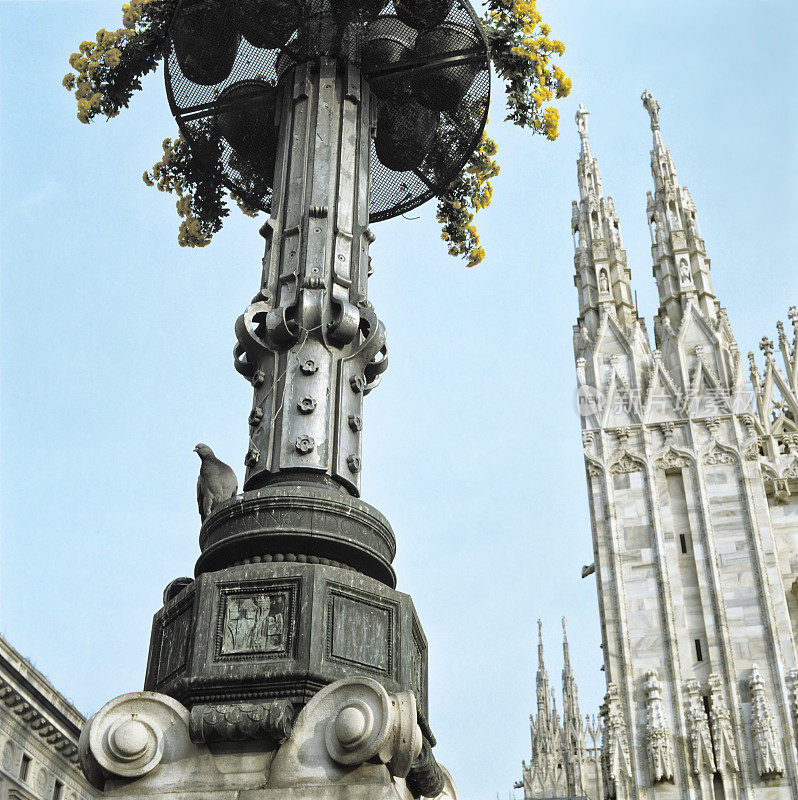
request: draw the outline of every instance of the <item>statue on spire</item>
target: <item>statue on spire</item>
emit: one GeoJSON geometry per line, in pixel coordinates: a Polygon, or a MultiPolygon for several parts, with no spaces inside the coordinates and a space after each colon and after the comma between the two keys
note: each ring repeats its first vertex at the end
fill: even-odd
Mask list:
{"type": "Polygon", "coordinates": [[[580,103],[575,115],[575,120],[578,128],[579,134],[582,139],[586,139],[588,134],[587,125],[587,117],[590,112],[585,109],[584,105],[580,103]]]}
{"type": "Polygon", "coordinates": [[[653,131],[659,130],[659,115],[660,107],[658,103],[651,93],[647,90],[644,90],[641,96],[644,106],[650,115],[652,132],[653,131]]]}

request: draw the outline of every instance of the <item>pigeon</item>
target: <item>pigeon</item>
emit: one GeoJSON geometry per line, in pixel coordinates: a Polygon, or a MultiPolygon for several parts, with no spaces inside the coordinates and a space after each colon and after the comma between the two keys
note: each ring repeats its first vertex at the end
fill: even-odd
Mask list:
{"type": "Polygon", "coordinates": [[[203,522],[216,506],[236,495],[238,486],[236,476],[231,467],[216,458],[211,448],[204,444],[197,444],[194,450],[199,456],[202,461],[197,484],[197,499],[200,516],[203,522]]]}

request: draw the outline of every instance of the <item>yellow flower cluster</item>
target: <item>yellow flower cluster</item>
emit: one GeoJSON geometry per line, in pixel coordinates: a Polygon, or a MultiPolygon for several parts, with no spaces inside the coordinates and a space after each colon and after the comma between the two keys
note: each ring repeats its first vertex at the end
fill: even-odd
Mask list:
{"type": "Polygon", "coordinates": [[[558,66],[552,63],[553,57],[564,55],[565,47],[561,41],[551,38],[551,30],[544,22],[534,0],[487,0],[488,10],[484,22],[491,46],[491,53],[497,72],[505,81],[509,111],[508,119],[523,127],[529,127],[553,140],[558,136],[557,121],[552,108],[547,103],[567,96],[571,89],[571,81],[558,66]]]}
{"type": "MultiPolygon", "coordinates": [[[[80,121],[87,124],[95,114],[99,112],[103,96],[104,73],[118,66],[121,58],[119,46],[132,35],[127,29],[111,32],[101,29],[96,33],[96,41],[83,41],[79,47],[79,51],[70,56],[69,63],[75,72],[66,74],[62,82],[65,88],[75,93],[78,109],[77,116],[80,121]]],[[[112,108],[107,116],[115,116],[112,108]]]]}
{"type": "MultiPolygon", "coordinates": [[[[528,127],[553,141],[558,135],[559,111],[546,103],[567,96],[571,89],[571,81],[558,66],[552,63],[553,58],[564,54],[564,43],[550,37],[551,30],[544,22],[534,0],[485,0],[487,8],[482,21],[489,39],[494,67],[505,83],[509,113],[507,119],[522,127],[528,127]]],[[[443,228],[441,235],[451,255],[463,257],[470,268],[486,258],[474,222],[474,215],[491,203],[493,190],[490,180],[498,174],[499,166],[493,159],[497,151],[496,143],[483,134],[482,142],[463,170],[439,199],[437,217],[443,228]]]]}
{"type": "Polygon", "coordinates": [[[189,185],[174,168],[176,162],[190,155],[189,146],[181,133],[174,141],[168,138],[163,141],[163,158],[154,165],[151,172],[145,172],[142,177],[145,184],[151,187],[155,186],[159,191],[172,192],[179,196],[175,206],[179,215],[183,220],[178,230],[178,241],[181,247],[204,247],[210,243],[214,232],[194,212],[192,205],[193,196],[189,185]]]}
{"type": "Polygon", "coordinates": [[[147,17],[147,6],[151,4],[158,7],[159,14],[165,17],[164,0],[133,0],[122,6],[122,27],[114,31],[98,30],[94,41],[82,41],[77,51],[70,56],[69,63],[73,71],[65,75],[62,84],[68,90],[74,92],[77,103],[77,116],[80,121],[87,124],[99,113],[109,118],[116,116],[122,106],[126,105],[133,90],[137,88],[139,76],[153,69],[160,54],[158,40],[145,35],[151,32],[153,20],[147,17]],[[154,39],[142,47],[142,40],[154,39]],[[127,64],[123,62],[128,53],[127,64]]]}
{"type": "Polygon", "coordinates": [[[490,180],[499,173],[499,166],[493,159],[498,149],[496,143],[483,132],[480,144],[458,177],[439,199],[436,217],[443,227],[441,238],[447,243],[449,255],[467,258],[467,267],[473,267],[485,258],[485,251],[479,244],[479,234],[473,222],[476,213],[489,205],[492,199],[493,189],[490,180]]]}

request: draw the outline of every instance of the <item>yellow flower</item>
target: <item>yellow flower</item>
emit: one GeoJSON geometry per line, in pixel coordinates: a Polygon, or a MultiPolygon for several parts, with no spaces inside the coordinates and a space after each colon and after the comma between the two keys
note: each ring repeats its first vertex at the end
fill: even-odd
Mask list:
{"type": "Polygon", "coordinates": [[[547,138],[553,141],[558,137],[559,111],[552,107],[547,107],[543,113],[543,130],[547,138]]]}
{"type": "Polygon", "coordinates": [[[67,73],[62,80],[62,84],[66,89],[71,90],[75,87],[75,76],[71,73],[67,73]]]}
{"type": "Polygon", "coordinates": [[[118,66],[120,62],[121,58],[121,51],[117,48],[110,48],[104,55],[104,61],[109,67],[114,68],[118,66]]]}
{"type": "Polygon", "coordinates": [[[470,268],[478,264],[483,260],[485,256],[485,252],[483,248],[477,247],[472,250],[470,255],[470,259],[466,266],[470,268]]]}

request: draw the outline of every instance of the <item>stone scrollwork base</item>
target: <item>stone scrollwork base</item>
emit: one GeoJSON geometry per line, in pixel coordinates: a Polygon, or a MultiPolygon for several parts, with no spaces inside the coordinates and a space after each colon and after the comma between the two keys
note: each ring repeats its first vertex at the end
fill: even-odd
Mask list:
{"type": "Polygon", "coordinates": [[[173,698],[153,692],[129,693],[112,700],[87,722],[80,739],[80,761],[87,778],[108,798],[136,800],[230,800],[232,791],[246,791],[249,800],[284,800],[287,793],[297,791],[307,800],[344,800],[367,797],[371,800],[408,800],[419,795],[457,800],[456,790],[449,774],[435,762],[427,742],[422,754],[422,738],[413,691],[388,692],[382,684],[366,676],[340,679],[317,692],[293,720],[293,706],[283,699],[259,704],[196,705],[191,712],[173,698]],[[221,749],[214,743],[225,742],[221,749]]]}
{"type": "Polygon", "coordinates": [[[193,748],[188,736],[189,714],[186,708],[173,698],[152,692],[136,692],[122,695],[110,701],[87,721],[79,739],[79,757],[84,774],[93,785],[102,790],[108,777],[132,779],[139,778],[151,772],[161,763],[164,753],[168,752],[171,760],[187,756],[193,748]]]}
{"type": "Polygon", "coordinates": [[[323,762],[328,759],[340,767],[349,768],[371,761],[384,764],[393,777],[405,778],[422,747],[422,734],[417,722],[416,702],[412,692],[389,693],[378,681],[365,677],[341,679],[319,691],[305,707],[297,718],[292,735],[275,756],[269,783],[273,786],[289,786],[307,783],[314,784],[330,775],[329,766],[323,762]],[[327,759],[308,760],[300,755],[311,751],[326,753],[327,759]]]}

